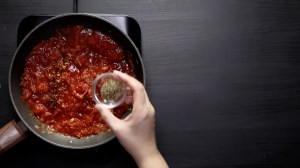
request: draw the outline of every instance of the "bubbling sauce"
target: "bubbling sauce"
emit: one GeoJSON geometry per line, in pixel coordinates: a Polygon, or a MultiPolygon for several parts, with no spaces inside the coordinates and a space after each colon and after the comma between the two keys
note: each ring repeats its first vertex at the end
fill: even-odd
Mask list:
{"type": "MultiPolygon", "coordinates": [[[[102,73],[118,70],[127,73],[135,78],[134,70],[134,66],[132,62],[132,54],[126,51],[107,34],[78,25],[79,26],[71,26],[56,30],[55,36],[49,39],[42,41],[34,47],[27,57],[23,74],[21,78],[21,85],[23,92],[22,98],[26,103],[31,111],[40,121],[48,126],[54,131],[62,134],[80,138],[99,134],[109,130],[108,125],[102,120],[98,111],[94,108],[95,103],[92,97],[90,88],[93,81],[96,76],[102,73]]],[[[111,111],[119,118],[128,110],[129,106],[125,104],[120,105],[111,111]]]]}

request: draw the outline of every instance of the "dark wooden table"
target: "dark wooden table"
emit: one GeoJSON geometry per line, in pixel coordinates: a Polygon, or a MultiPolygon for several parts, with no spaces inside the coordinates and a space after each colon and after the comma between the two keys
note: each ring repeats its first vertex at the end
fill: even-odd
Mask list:
{"type": "MultiPolygon", "coordinates": [[[[244,168],[261,167],[300,167],[300,0],[251,0],[247,1],[235,0],[189,0],[185,1],[177,0],[154,1],[138,0],[131,1],[117,0],[112,1],[96,0],[78,0],[78,12],[113,14],[126,14],[134,18],[139,22],[142,32],[142,39],[143,57],[146,68],[147,82],[147,90],[156,109],[156,127],[158,147],[171,167],[200,167],[209,168],[240,167],[244,168]]],[[[90,149],[82,150],[73,150],[60,148],[47,143],[28,132],[28,138],[0,156],[1,166],[5,163],[15,167],[121,167],[135,167],[134,161],[122,147],[116,139],[104,145],[90,149]]],[[[0,83],[0,127],[13,119],[18,119],[9,97],[8,84],[8,73],[11,60],[16,47],[17,26],[24,17],[34,14],[56,14],[73,12],[73,1],[24,0],[3,0],[0,4],[0,83]]]]}

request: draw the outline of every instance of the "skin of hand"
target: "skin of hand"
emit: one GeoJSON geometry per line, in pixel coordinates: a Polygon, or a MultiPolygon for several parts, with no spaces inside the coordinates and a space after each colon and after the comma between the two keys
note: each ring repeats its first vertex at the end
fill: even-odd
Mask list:
{"type": "Polygon", "coordinates": [[[143,84],[134,78],[124,73],[117,71],[112,72],[121,80],[125,82],[128,87],[127,90],[127,96],[125,102],[129,104],[133,103],[133,108],[131,113],[124,119],[119,119],[116,117],[107,109],[98,104],[95,106],[100,113],[103,120],[108,124],[111,129],[115,134],[122,146],[129,152],[136,162],[139,167],[142,168],[154,167],[161,168],[169,167],[166,162],[162,156],[157,148],[156,142],[155,131],[155,110],[150,101],[143,85],[143,84]]]}

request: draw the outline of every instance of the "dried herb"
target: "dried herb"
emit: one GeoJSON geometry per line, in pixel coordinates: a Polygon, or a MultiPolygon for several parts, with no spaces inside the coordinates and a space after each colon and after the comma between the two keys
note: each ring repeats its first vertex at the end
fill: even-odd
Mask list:
{"type": "Polygon", "coordinates": [[[116,101],[120,99],[122,95],[122,83],[120,81],[113,79],[107,79],[109,80],[105,81],[101,87],[101,97],[107,101],[116,101]]]}

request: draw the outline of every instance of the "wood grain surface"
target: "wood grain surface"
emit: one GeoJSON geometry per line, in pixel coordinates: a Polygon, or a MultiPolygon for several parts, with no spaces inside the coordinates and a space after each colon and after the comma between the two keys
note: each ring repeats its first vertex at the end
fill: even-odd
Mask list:
{"type": "MultiPolygon", "coordinates": [[[[78,12],[112,14],[126,14],[136,19],[141,26],[142,36],[142,54],[146,69],[147,91],[156,110],[156,127],[158,147],[171,167],[178,168],[225,168],[240,167],[244,168],[291,167],[300,167],[300,0],[250,0],[246,1],[234,0],[219,1],[215,0],[166,0],[162,1],[152,0],[135,0],[131,1],[117,0],[112,1],[104,0],[78,0],[78,12]]],[[[14,167],[22,166],[35,167],[136,167],[135,163],[116,140],[102,146],[86,150],[74,150],[62,149],[46,143],[33,135],[29,134],[28,138],[4,154],[0,156],[0,160],[7,161],[14,167]]],[[[10,101],[8,90],[8,74],[10,61],[16,48],[17,27],[20,20],[24,17],[31,14],[52,14],[73,12],[73,1],[43,1],[31,0],[25,1],[19,0],[13,1],[3,0],[0,4],[0,78],[1,82],[0,95],[0,126],[4,126],[7,122],[17,117],[10,101]]]]}

